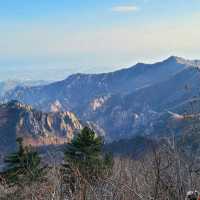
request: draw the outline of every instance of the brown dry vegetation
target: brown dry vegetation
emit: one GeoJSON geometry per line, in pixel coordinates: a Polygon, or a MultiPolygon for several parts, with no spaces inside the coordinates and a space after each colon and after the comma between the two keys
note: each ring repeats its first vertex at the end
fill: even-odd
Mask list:
{"type": "Polygon", "coordinates": [[[111,175],[108,171],[108,175],[103,178],[95,178],[93,185],[84,180],[79,171],[75,168],[70,172],[60,166],[56,166],[49,168],[43,182],[39,182],[28,185],[23,185],[19,187],[8,187],[5,180],[1,177],[0,192],[0,199],[3,200],[56,200],[132,200],[144,200],[148,199],[157,200],[180,200],[185,199],[185,194],[190,190],[200,190],[200,163],[196,155],[187,156],[178,150],[177,146],[172,141],[168,140],[159,148],[152,148],[152,151],[141,158],[136,160],[129,158],[115,158],[115,163],[111,175]]]}

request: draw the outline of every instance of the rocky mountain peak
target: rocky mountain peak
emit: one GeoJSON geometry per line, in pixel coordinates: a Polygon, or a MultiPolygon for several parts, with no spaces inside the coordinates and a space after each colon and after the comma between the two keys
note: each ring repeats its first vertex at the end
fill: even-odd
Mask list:
{"type": "Polygon", "coordinates": [[[192,67],[200,67],[200,60],[191,60],[176,56],[171,56],[164,61],[164,62],[173,63],[181,64],[184,65],[192,67]]]}
{"type": "Polygon", "coordinates": [[[45,113],[32,108],[31,106],[21,103],[17,101],[12,101],[5,104],[0,104],[0,152],[8,152],[14,149],[16,145],[16,137],[23,137],[26,145],[38,146],[49,145],[53,145],[51,144],[57,145],[67,143],[71,141],[75,134],[79,132],[83,128],[82,125],[74,113],[66,111],[67,112],[53,112],[45,113]]]}

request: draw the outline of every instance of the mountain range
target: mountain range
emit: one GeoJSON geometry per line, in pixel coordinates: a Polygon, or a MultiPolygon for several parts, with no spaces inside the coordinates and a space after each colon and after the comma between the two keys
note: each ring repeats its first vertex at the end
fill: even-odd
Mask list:
{"type": "Polygon", "coordinates": [[[188,60],[178,57],[172,56],[163,61],[153,64],[149,64],[139,63],[132,67],[108,73],[96,74],[74,74],[62,81],[56,82],[49,84],[30,87],[25,86],[16,88],[6,93],[1,100],[5,103],[14,100],[33,106],[33,108],[46,112],[53,112],[56,104],[56,110],[60,112],[64,112],[68,111],[76,113],[79,119],[84,122],[91,123],[97,130],[103,134],[108,142],[125,138],[129,138],[137,134],[160,134],[157,132],[166,132],[166,122],[171,116],[171,112],[182,114],[190,112],[191,102],[198,101],[200,77],[200,61],[196,60],[188,60]]]}

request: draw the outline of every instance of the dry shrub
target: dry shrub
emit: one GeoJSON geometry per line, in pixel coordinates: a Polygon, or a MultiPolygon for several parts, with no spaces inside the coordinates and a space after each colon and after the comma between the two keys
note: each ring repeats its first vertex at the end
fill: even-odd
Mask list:
{"type": "Polygon", "coordinates": [[[188,157],[179,152],[178,149],[169,142],[164,144],[159,148],[153,148],[152,151],[139,159],[135,160],[130,158],[121,158],[119,157],[115,158],[114,167],[113,165],[112,173],[104,178],[97,178],[92,185],[85,180],[83,178],[77,169],[69,170],[60,166],[55,164],[53,167],[47,169],[48,172],[44,178],[45,181],[41,182],[33,183],[29,185],[23,185],[23,187],[15,187],[9,188],[6,184],[5,180],[1,179],[0,188],[0,199],[3,200],[33,200],[81,200],[85,199],[90,200],[144,200],[148,199],[157,200],[177,200],[184,199],[188,190],[200,190],[200,177],[199,173],[200,167],[200,163],[197,157],[188,157]]]}

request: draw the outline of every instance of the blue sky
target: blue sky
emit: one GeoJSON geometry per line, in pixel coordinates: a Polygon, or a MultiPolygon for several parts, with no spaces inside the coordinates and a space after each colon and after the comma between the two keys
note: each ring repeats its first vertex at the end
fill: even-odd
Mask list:
{"type": "Polygon", "coordinates": [[[27,0],[0,0],[0,80],[13,79],[62,79],[72,73],[79,72],[103,72],[129,66],[138,62],[153,62],[167,57],[170,55],[176,55],[188,58],[200,58],[200,44],[199,40],[200,30],[200,0],[194,0],[100,0],[27,0]]]}

